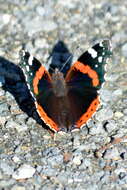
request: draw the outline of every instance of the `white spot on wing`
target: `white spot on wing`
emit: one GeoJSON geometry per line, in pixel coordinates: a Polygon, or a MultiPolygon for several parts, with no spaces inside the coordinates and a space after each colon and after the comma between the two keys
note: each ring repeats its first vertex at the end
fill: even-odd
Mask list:
{"type": "Polygon", "coordinates": [[[29,66],[30,65],[32,65],[33,60],[33,56],[31,54],[28,61],[29,66]]]}
{"type": "Polygon", "coordinates": [[[100,63],[102,62],[102,56],[98,57],[99,64],[100,63]]]}
{"type": "Polygon", "coordinates": [[[23,49],[22,51],[22,55],[25,56],[26,53],[23,49]]]}
{"type": "Polygon", "coordinates": [[[27,64],[26,69],[29,73],[29,66],[27,64]]]}
{"type": "Polygon", "coordinates": [[[92,48],[91,47],[88,51],[88,53],[91,53],[89,54],[93,57],[91,58],[96,58],[97,56],[97,52],[92,48]]]}
{"type": "Polygon", "coordinates": [[[103,42],[102,40],[99,44],[100,47],[103,47],[103,43],[101,42],[103,42]]]}

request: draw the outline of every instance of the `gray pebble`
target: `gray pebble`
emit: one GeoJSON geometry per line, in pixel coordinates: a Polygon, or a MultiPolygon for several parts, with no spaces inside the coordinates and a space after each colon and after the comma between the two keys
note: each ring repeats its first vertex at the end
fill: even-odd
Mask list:
{"type": "Polygon", "coordinates": [[[120,154],[117,148],[115,147],[112,148],[105,151],[107,152],[104,154],[104,158],[107,159],[111,159],[116,160],[120,159],[120,154]]]}
{"type": "Polygon", "coordinates": [[[0,181],[0,184],[1,190],[4,188],[8,188],[9,187],[10,188],[15,182],[15,180],[14,179],[10,179],[4,180],[4,179],[0,181]]]}
{"type": "Polygon", "coordinates": [[[4,174],[11,175],[12,175],[13,171],[14,171],[14,167],[9,165],[7,162],[3,161],[0,162],[0,167],[4,173],[4,174]]]}
{"type": "Polygon", "coordinates": [[[127,57],[127,43],[125,43],[122,47],[122,52],[123,56],[127,57]]]}
{"type": "Polygon", "coordinates": [[[8,105],[5,103],[1,104],[0,105],[0,116],[7,116],[7,114],[9,111],[8,105]]]}
{"type": "Polygon", "coordinates": [[[101,110],[97,112],[95,116],[97,120],[102,122],[103,121],[110,119],[112,119],[113,115],[113,111],[109,108],[105,108],[101,109],[101,110]]]}
{"type": "Polygon", "coordinates": [[[109,120],[105,127],[106,127],[106,130],[108,131],[109,135],[112,131],[117,130],[117,123],[113,120],[109,120]]]}

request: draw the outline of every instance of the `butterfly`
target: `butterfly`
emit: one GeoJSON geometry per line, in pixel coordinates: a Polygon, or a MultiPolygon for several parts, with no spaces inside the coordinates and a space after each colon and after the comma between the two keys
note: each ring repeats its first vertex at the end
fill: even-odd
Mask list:
{"type": "Polygon", "coordinates": [[[105,67],[107,60],[112,54],[111,49],[111,45],[109,40],[104,40],[95,45],[87,51],[81,55],[78,59],[70,68],[64,76],[63,72],[59,68],[55,68],[52,73],[48,72],[42,64],[34,57],[27,51],[23,50],[21,52],[21,57],[20,66],[23,70],[28,87],[32,96],[33,96],[36,108],[37,111],[41,119],[52,131],[57,132],[66,132],[76,130],[82,128],[97,110],[100,104],[99,95],[99,91],[104,81],[105,67]]]}

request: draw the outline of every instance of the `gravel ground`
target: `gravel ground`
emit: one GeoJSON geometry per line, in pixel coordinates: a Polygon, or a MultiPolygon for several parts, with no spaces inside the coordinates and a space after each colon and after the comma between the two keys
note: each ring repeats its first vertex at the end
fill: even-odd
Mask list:
{"type": "Polygon", "coordinates": [[[50,52],[58,40],[63,40],[67,45],[72,53],[74,53],[74,59],[96,42],[106,38],[111,38],[113,47],[113,56],[107,68],[106,82],[101,92],[101,98],[103,106],[96,114],[94,118],[88,124],[88,126],[77,132],[63,136],[56,134],[53,139],[46,129],[45,129],[20,109],[14,97],[10,92],[3,90],[2,86],[6,83],[4,76],[0,75],[0,169],[0,190],[80,190],[102,190],[123,190],[127,189],[127,156],[126,139],[119,143],[108,148],[104,151],[98,153],[98,158],[95,153],[97,149],[110,142],[114,138],[124,137],[127,133],[127,40],[127,1],[123,0],[120,1],[116,0],[109,1],[103,0],[79,0],[33,0],[5,0],[7,1],[0,0],[0,56],[18,65],[19,61],[19,51],[24,43],[28,50],[45,64],[50,52]]]}

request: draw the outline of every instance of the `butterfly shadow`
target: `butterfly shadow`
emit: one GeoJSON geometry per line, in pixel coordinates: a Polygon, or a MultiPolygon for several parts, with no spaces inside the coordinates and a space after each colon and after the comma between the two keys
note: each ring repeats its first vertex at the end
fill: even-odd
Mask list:
{"type": "MultiPolygon", "coordinates": [[[[14,97],[21,110],[27,114],[28,116],[33,118],[38,124],[42,125],[45,129],[49,129],[40,118],[37,111],[35,106],[33,97],[31,95],[27,86],[23,72],[19,66],[10,61],[5,58],[0,56],[0,77],[2,81],[2,86],[4,90],[10,92],[14,97]]],[[[49,71],[51,75],[55,68],[61,69],[62,68],[61,72],[63,72],[65,76],[66,73],[69,69],[71,65],[72,61],[72,55],[69,51],[67,47],[63,41],[58,41],[54,46],[51,53],[50,54],[49,58],[51,61],[49,71]],[[67,60],[66,66],[65,64],[64,68],[63,66],[67,60]]]]}

